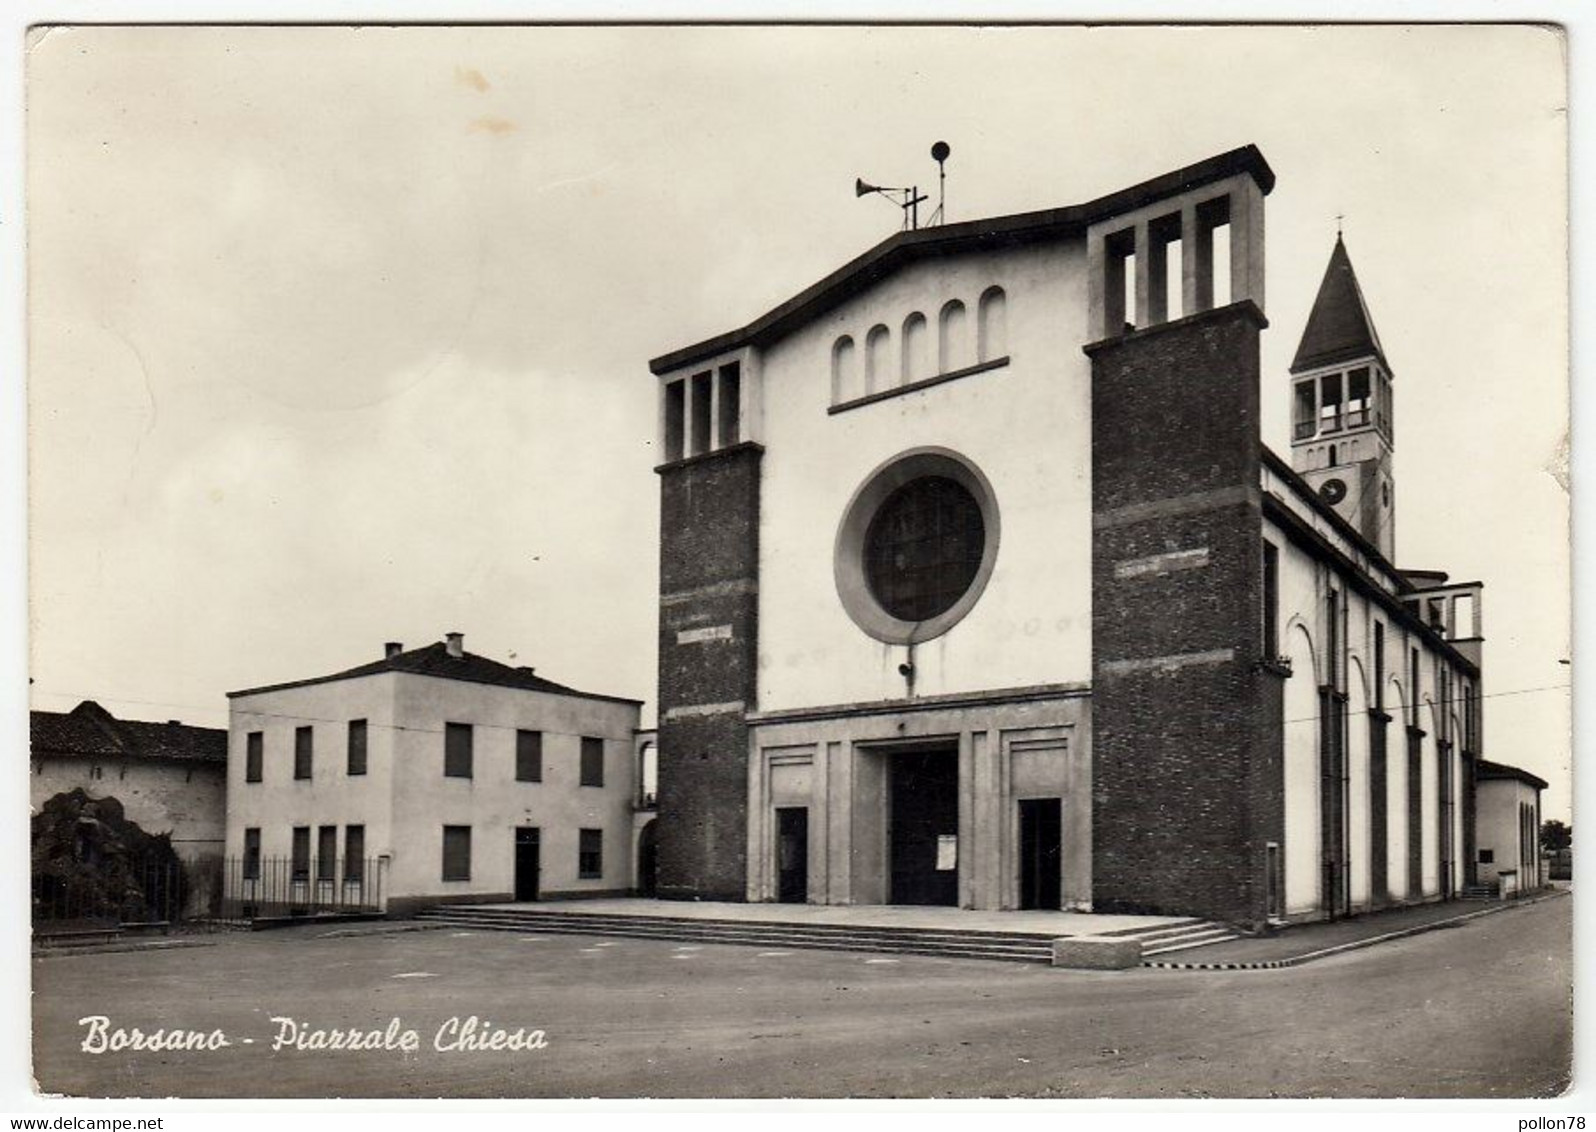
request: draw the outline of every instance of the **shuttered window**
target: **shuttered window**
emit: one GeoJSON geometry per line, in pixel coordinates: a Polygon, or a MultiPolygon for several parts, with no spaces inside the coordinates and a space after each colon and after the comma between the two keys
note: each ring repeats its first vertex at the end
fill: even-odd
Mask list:
{"type": "Polygon", "coordinates": [[[581,745],[580,785],[585,786],[603,787],[604,783],[604,744],[602,738],[582,737],[581,745]]]}
{"type": "Polygon", "coordinates": [[[263,781],[263,732],[249,732],[246,738],[246,770],[245,781],[251,783],[257,783],[263,781]]]}
{"type": "Polygon", "coordinates": [[[473,729],[471,725],[459,723],[446,723],[445,728],[445,757],[444,776],[449,777],[471,778],[473,774],[473,729]]]}
{"type": "Polygon", "coordinates": [[[343,875],[346,882],[361,882],[364,878],[365,836],[364,825],[348,825],[345,830],[345,851],[343,875]]]}
{"type": "Polygon", "coordinates": [[[603,876],[602,829],[580,829],[579,834],[579,877],[583,879],[597,879],[603,876]]]}
{"type": "Polygon", "coordinates": [[[308,726],[296,728],[295,735],[294,778],[298,780],[308,780],[312,778],[313,755],[313,728],[308,726]]]}
{"type": "Polygon", "coordinates": [[[471,828],[467,826],[443,826],[442,881],[470,881],[471,865],[471,828]]]}
{"type": "Polygon", "coordinates": [[[367,774],[367,743],[368,729],[366,719],[351,720],[348,726],[347,759],[347,775],[352,776],[361,776],[367,774]]]}
{"type": "Polygon", "coordinates": [[[310,827],[293,827],[291,846],[291,872],[293,880],[308,880],[310,868],[310,827]]]}
{"type": "Polygon", "coordinates": [[[538,731],[518,730],[516,734],[516,759],[515,776],[517,781],[528,782],[541,782],[543,773],[542,733],[538,731]]]}
{"type": "Polygon", "coordinates": [[[257,827],[245,828],[244,835],[242,868],[243,880],[259,880],[261,873],[261,830],[257,827]]]}
{"type": "Polygon", "coordinates": [[[316,878],[320,881],[332,881],[336,875],[337,827],[332,825],[319,826],[317,832],[316,867],[316,878]]]}

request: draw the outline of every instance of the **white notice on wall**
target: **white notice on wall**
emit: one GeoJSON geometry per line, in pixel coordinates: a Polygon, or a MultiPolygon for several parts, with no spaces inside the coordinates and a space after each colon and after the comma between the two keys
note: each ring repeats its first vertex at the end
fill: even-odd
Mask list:
{"type": "Polygon", "coordinates": [[[941,871],[955,870],[957,864],[957,836],[953,834],[938,835],[937,844],[937,855],[936,870],[941,871]]]}

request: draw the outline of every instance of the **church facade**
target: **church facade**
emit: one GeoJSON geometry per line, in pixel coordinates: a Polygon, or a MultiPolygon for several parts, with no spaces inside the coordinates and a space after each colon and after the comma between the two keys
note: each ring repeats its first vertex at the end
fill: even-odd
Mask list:
{"type": "Polygon", "coordinates": [[[1250,145],[1080,205],[898,233],[747,326],[653,359],[659,399],[661,509],[658,894],[670,898],[1133,911],[1199,915],[1255,926],[1449,897],[1472,878],[1473,771],[1480,755],[1480,585],[1394,567],[1393,376],[1339,237],[1290,375],[1262,376],[1264,205],[1275,175],[1250,145]],[[1291,397],[1294,416],[1289,459],[1261,443],[1259,396],[1291,397]]]}

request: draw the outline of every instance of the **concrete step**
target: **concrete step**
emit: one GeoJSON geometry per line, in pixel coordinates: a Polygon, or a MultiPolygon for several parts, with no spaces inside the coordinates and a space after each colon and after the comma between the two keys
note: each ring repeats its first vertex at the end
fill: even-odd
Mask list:
{"type": "Polygon", "coordinates": [[[1123,939],[1128,938],[1143,939],[1169,932],[1185,930],[1195,927],[1214,926],[1201,919],[1192,917],[1151,925],[1117,929],[1109,931],[1091,933],[1099,937],[1123,939]]]}
{"type": "Polygon", "coordinates": [[[975,940],[995,944],[1045,944],[1053,937],[1037,932],[999,932],[964,929],[916,928],[878,924],[809,923],[790,920],[708,920],[699,916],[635,916],[588,912],[556,912],[539,908],[474,908],[469,903],[432,906],[417,914],[418,920],[427,921],[441,915],[454,916],[468,915],[483,921],[498,920],[508,923],[520,923],[617,924],[646,928],[667,924],[706,931],[745,931],[749,928],[776,931],[798,931],[849,936],[911,937],[919,939],[975,940]]]}
{"type": "Polygon", "coordinates": [[[701,921],[688,918],[636,917],[495,910],[475,911],[463,906],[447,906],[426,910],[418,920],[456,929],[591,935],[783,948],[825,949],[1038,962],[1051,962],[1051,946],[1048,938],[1015,934],[937,931],[902,928],[881,928],[732,921],[701,921]]]}
{"type": "Polygon", "coordinates": [[[1139,929],[1132,934],[1114,937],[1136,939],[1148,947],[1175,940],[1182,939],[1196,933],[1210,932],[1216,930],[1230,930],[1220,925],[1200,920],[1190,920],[1185,922],[1155,928],[1139,929]]]}
{"type": "Polygon", "coordinates": [[[542,925],[558,923],[598,928],[620,926],[648,929],[667,926],[672,930],[690,929],[705,932],[745,932],[750,930],[811,933],[817,935],[842,935],[852,937],[896,938],[1045,946],[1052,937],[1036,933],[1006,933],[974,930],[921,928],[904,926],[860,925],[783,921],[707,919],[695,917],[633,916],[535,910],[475,909],[468,905],[441,905],[422,911],[416,918],[425,922],[441,917],[458,918],[469,917],[480,922],[498,922],[520,925],[542,925]]]}
{"type": "Polygon", "coordinates": [[[426,916],[422,922],[519,931],[555,931],[620,934],[644,934],[671,938],[687,933],[708,939],[787,938],[870,940],[883,943],[911,943],[950,944],[994,948],[1047,949],[1049,939],[1038,937],[999,939],[968,937],[949,932],[921,933],[910,931],[883,932],[836,930],[812,930],[806,926],[770,925],[751,923],[736,926],[718,925],[704,926],[689,920],[664,921],[654,918],[624,921],[617,918],[487,917],[464,913],[437,912],[426,916]]]}
{"type": "Polygon", "coordinates": [[[1241,937],[1225,928],[1211,928],[1205,931],[1194,932],[1184,936],[1162,942],[1154,946],[1144,947],[1142,955],[1146,958],[1237,939],[1241,937]]]}

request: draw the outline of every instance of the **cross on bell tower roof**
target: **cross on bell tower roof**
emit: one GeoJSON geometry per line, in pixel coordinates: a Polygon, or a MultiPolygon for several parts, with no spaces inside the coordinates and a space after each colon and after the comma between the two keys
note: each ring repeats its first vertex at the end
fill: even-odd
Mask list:
{"type": "Polygon", "coordinates": [[[1373,356],[1389,371],[1389,366],[1360,288],[1340,231],[1291,366],[1292,373],[1338,362],[1373,356]]]}

